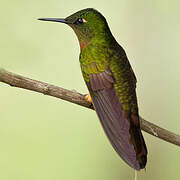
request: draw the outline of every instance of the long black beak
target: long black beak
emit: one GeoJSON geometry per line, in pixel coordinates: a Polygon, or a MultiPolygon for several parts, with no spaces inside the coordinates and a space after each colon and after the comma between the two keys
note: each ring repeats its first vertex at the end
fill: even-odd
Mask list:
{"type": "Polygon", "coordinates": [[[69,24],[65,19],[57,18],[40,18],[37,20],[48,21],[59,22],[69,24]]]}

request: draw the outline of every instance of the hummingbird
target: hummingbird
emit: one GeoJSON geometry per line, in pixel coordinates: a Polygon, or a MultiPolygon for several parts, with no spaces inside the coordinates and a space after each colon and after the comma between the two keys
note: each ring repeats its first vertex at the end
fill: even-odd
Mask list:
{"type": "Polygon", "coordinates": [[[83,77],[89,92],[85,99],[93,104],[95,110],[106,135],[114,149],[117,153],[128,165],[136,170],[139,170],[145,168],[147,160],[147,148],[140,128],[140,124],[136,92],[136,78],[124,49],[117,42],[111,32],[105,17],[98,11],[92,8],[88,8],[79,11],[63,19],[61,18],[41,18],[37,20],[50,21],[62,23],[69,25],[75,33],[79,41],[80,49],[79,61],[83,77]]]}

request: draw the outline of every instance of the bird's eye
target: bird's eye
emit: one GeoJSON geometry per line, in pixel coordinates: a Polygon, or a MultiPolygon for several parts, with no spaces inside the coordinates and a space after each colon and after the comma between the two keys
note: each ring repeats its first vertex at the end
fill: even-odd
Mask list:
{"type": "Polygon", "coordinates": [[[78,18],[75,22],[75,24],[83,24],[84,22],[82,18],[78,18]]]}

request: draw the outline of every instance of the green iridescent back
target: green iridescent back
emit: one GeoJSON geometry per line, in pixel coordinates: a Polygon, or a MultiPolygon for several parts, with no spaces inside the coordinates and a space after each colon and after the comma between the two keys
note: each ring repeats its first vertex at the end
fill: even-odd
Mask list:
{"type": "Polygon", "coordinates": [[[135,88],[135,82],[134,75],[126,55],[125,52],[121,46],[117,44],[117,43],[112,36],[110,38],[109,36],[109,41],[105,40],[101,40],[101,42],[98,41],[92,42],[86,47],[81,51],[80,58],[80,63],[82,71],[83,76],[86,82],[89,82],[89,74],[93,73],[97,73],[105,71],[109,67],[112,72],[113,76],[115,80],[114,86],[121,102],[124,110],[130,110],[134,112],[134,113],[138,113],[137,102],[135,88]],[[91,64],[96,63],[96,67],[91,64]]]}

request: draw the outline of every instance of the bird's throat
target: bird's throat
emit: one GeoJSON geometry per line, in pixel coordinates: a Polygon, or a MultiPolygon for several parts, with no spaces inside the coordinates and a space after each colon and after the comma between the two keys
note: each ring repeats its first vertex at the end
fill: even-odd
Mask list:
{"type": "Polygon", "coordinates": [[[80,46],[80,50],[81,50],[87,46],[88,45],[88,41],[79,41],[80,46]]]}
{"type": "Polygon", "coordinates": [[[87,46],[91,40],[91,36],[90,32],[89,35],[85,34],[77,29],[72,25],[70,25],[71,27],[74,31],[78,39],[80,46],[80,50],[81,50],[87,46]]]}

